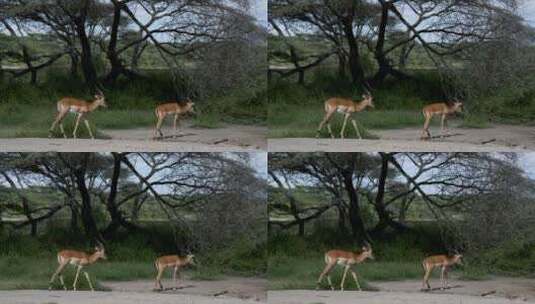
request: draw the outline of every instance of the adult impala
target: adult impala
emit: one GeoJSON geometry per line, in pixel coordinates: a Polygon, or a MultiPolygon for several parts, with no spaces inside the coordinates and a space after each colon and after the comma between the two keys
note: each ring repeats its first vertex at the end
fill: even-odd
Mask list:
{"type": "Polygon", "coordinates": [[[161,282],[161,278],[165,269],[173,267],[173,281],[176,287],[176,278],[178,270],[188,265],[195,265],[194,256],[193,254],[189,254],[185,256],[171,255],[164,256],[157,258],[154,264],[157,271],[156,284],[156,289],[163,290],[163,286],[161,282]]]}
{"type": "Polygon", "coordinates": [[[340,135],[343,140],[344,136],[344,133],[348,119],[351,118],[351,121],[359,138],[362,139],[361,135],[359,131],[355,120],[353,116],[355,113],[363,111],[367,107],[374,107],[372,94],[367,93],[362,95],[363,100],[359,102],[348,99],[342,98],[331,98],[325,101],[324,107],[325,111],[325,115],[317,130],[316,137],[319,137],[320,132],[326,124],[331,137],[334,138],[330,125],[330,121],[334,113],[338,112],[339,113],[344,114],[344,119],[343,124],[340,135]]]}
{"type": "Polygon", "coordinates": [[[94,139],[88,120],[87,115],[101,106],[106,108],[105,96],[99,89],[94,96],[94,100],[91,101],[83,100],[71,97],[64,97],[57,102],[57,115],[49,131],[49,137],[51,137],[58,124],[64,137],[67,138],[64,129],[62,121],[69,112],[77,114],[75,126],[73,133],[73,138],[77,138],[77,131],[80,121],[83,119],[91,138],[94,139]]]}
{"type": "Polygon", "coordinates": [[[438,255],[430,256],[424,259],[422,263],[423,267],[425,271],[423,282],[423,288],[424,290],[427,286],[427,290],[431,288],[429,284],[429,278],[431,274],[433,269],[439,267],[441,268],[441,289],[444,289],[448,287],[448,272],[451,267],[456,264],[462,265],[462,254],[456,254],[452,256],[448,255],[438,255]]]}
{"type": "Polygon", "coordinates": [[[436,103],[428,105],[423,108],[422,112],[425,118],[425,122],[424,125],[421,139],[431,138],[431,135],[429,131],[429,125],[432,118],[436,115],[441,115],[441,130],[442,138],[444,135],[444,131],[447,130],[447,116],[448,116],[457,112],[462,112],[463,103],[457,100],[452,103],[436,103]]]}
{"type": "Polygon", "coordinates": [[[161,131],[161,126],[164,120],[167,115],[174,115],[174,129],[176,133],[177,127],[177,121],[179,116],[188,113],[195,113],[194,108],[193,109],[194,103],[189,99],[184,100],[186,101],[172,102],[162,104],[157,106],[155,110],[155,114],[157,118],[156,128],[155,131],[155,136],[159,135],[163,138],[163,134],[161,131]]]}
{"type": "Polygon", "coordinates": [[[361,290],[357,275],[353,267],[367,259],[374,259],[371,247],[366,246],[362,248],[362,252],[353,252],[338,250],[332,250],[325,253],[325,261],[326,265],[324,269],[320,275],[317,282],[317,290],[326,275],[329,284],[332,290],[334,290],[334,288],[331,281],[330,274],[333,268],[337,265],[344,267],[344,271],[341,284],[341,291],[345,290],[344,289],[344,285],[346,277],[348,271],[350,271],[354,279],[356,284],[359,291],[361,290]]]}
{"type": "MultiPolygon", "coordinates": [[[[67,290],[63,279],[62,272],[69,263],[77,268],[75,277],[73,285],[73,290],[76,291],[77,289],[77,283],[80,272],[84,266],[90,265],[94,263],[100,259],[107,259],[104,247],[101,245],[95,247],[95,251],[92,255],[84,252],[72,250],[63,250],[57,253],[57,258],[59,265],[57,269],[51,278],[49,288],[50,291],[52,289],[52,285],[58,275],[64,289],[67,290]]],[[[83,272],[86,278],[90,287],[91,291],[95,291],[90,280],[89,274],[85,271],[83,272]]]]}

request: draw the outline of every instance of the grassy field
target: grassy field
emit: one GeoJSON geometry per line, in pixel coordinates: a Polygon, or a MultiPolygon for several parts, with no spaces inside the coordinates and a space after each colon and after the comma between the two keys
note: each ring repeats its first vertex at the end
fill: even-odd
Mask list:
{"type": "MultiPolygon", "coordinates": [[[[35,238],[19,234],[1,237],[0,243],[0,289],[43,289],[48,288],[48,283],[58,265],[56,254],[61,249],[71,249],[92,252],[93,248],[81,243],[80,238],[62,228],[52,233],[43,234],[35,238]]],[[[99,260],[94,264],[84,268],[90,275],[96,289],[105,290],[99,282],[106,281],[126,281],[144,279],[151,280],[155,278],[156,272],[153,264],[156,257],[166,254],[175,254],[176,250],[172,244],[173,239],[167,230],[158,229],[144,235],[140,234],[125,236],[106,244],[106,250],[107,260],[99,260]]],[[[195,280],[210,280],[221,279],[224,275],[249,276],[264,276],[266,269],[266,253],[264,244],[253,247],[249,244],[237,241],[236,244],[228,244],[227,248],[211,251],[193,252],[196,256],[198,266],[190,266],[184,271],[185,275],[195,280]]],[[[71,290],[75,272],[75,267],[67,266],[64,271],[66,286],[71,290]]],[[[89,289],[85,277],[81,276],[78,283],[79,289],[89,289]]],[[[62,288],[58,279],[53,287],[62,288]]],[[[165,277],[170,277],[170,272],[166,272],[165,277]]]]}
{"type": "MultiPolygon", "coordinates": [[[[268,242],[269,258],[268,271],[269,289],[314,289],[318,278],[325,265],[324,258],[324,252],[333,249],[338,249],[354,251],[358,248],[349,243],[351,236],[343,237],[334,230],[323,227],[304,237],[290,235],[283,232],[272,236],[268,242]]],[[[443,245],[437,229],[426,224],[422,224],[403,234],[374,240],[372,247],[374,252],[375,260],[367,260],[355,267],[362,287],[366,290],[373,290],[373,281],[421,280],[423,276],[422,259],[427,256],[447,252],[443,245]]],[[[531,252],[535,246],[524,246],[518,247],[512,243],[483,252],[464,252],[463,265],[453,267],[452,276],[459,280],[485,280],[490,278],[494,275],[518,277],[533,277],[532,271],[535,266],[535,254],[531,252]]],[[[342,278],[343,268],[338,266],[331,273],[333,284],[338,290],[342,278]]],[[[356,286],[351,276],[346,281],[346,289],[355,290],[356,286]]],[[[431,278],[438,279],[440,275],[440,271],[436,269],[431,278]]],[[[325,279],[321,288],[328,288],[328,284],[325,279]]]]}
{"type": "MultiPolygon", "coordinates": [[[[34,86],[27,83],[25,79],[9,80],[0,80],[0,137],[46,137],[56,114],[56,104],[59,99],[66,96],[71,96],[82,99],[91,99],[81,79],[72,79],[56,70],[50,70],[39,84],[34,86]]],[[[173,87],[164,71],[147,72],[146,78],[129,81],[122,78],[114,88],[105,89],[107,108],[99,108],[88,116],[93,128],[108,129],[153,128],[156,122],[154,109],[158,104],[175,99],[173,87]]],[[[203,98],[193,98],[196,108],[197,115],[183,118],[191,121],[194,127],[209,128],[218,128],[227,123],[264,125],[267,115],[265,89],[251,88],[228,92],[223,96],[214,96],[203,98]]],[[[64,123],[69,137],[74,127],[74,115],[69,115],[64,123]]],[[[85,126],[81,125],[79,129],[79,137],[88,137],[85,126]]],[[[166,124],[172,125],[172,117],[167,117],[166,124]]],[[[105,137],[101,134],[96,137],[105,137]]]]}
{"type": "MultiPolygon", "coordinates": [[[[343,97],[361,101],[362,92],[347,79],[341,79],[336,76],[332,67],[320,67],[314,70],[309,71],[305,85],[297,85],[293,79],[276,79],[270,84],[268,114],[269,136],[273,138],[288,137],[313,137],[324,115],[324,102],[331,97],[343,97]]],[[[377,138],[373,133],[373,129],[395,129],[409,127],[422,127],[424,119],[421,113],[422,106],[435,102],[440,102],[446,100],[440,82],[439,76],[433,71],[411,71],[412,78],[398,81],[390,79],[373,91],[375,108],[368,108],[364,111],[354,115],[364,138],[377,138]]],[[[463,114],[457,116],[457,125],[462,128],[488,128],[492,122],[515,124],[532,124],[535,113],[535,98],[529,94],[508,94],[504,92],[499,96],[490,97],[483,100],[466,100],[463,114]]],[[[338,138],[341,128],[343,119],[341,115],[335,115],[332,120],[333,131],[338,138]]],[[[346,137],[355,138],[356,134],[351,124],[346,127],[346,137]]],[[[328,133],[325,128],[320,136],[327,137],[328,133]]],[[[440,120],[435,118],[431,124],[438,125],[440,120]]]]}

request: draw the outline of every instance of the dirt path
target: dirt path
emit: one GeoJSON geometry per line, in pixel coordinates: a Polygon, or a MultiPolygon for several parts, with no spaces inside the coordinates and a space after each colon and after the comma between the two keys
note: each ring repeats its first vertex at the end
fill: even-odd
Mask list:
{"type": "Polygon", "coordinates": [[[172,281],[166,280],[162,281],[167,290],[160,292],[154,291],[154,281],[145,280],[125,282],[103,282],[103,286],[112,290],[110,292],[66,291],[28,290],[6,291],[0,291],[0,303],[5,304],[70,304],[74,303],[83,304],[174,304],[178,303],[191,304],[252,304],[265,303],[267,299],[265,287],[267,283],[265,279],[250,278],[227,277],[221,280],[207,281],[193,281],[186,279],[182,280],[179,289],[171,289],[172,281]]]}
{"type": "Polygon", "coordinates": [[[27,290],[19,290],[17,291],[0,291],[0,303],[5,304],[107,304],[144,304],[148,303],[155,304],[175,304],[179,303],[190,304],[253,304],[258,302],[251,300],[243,300],[227,297],[213,297],[179,294],[153,293],[123,292],[113,292],[63,291],[27,290]]]}
{"type": "MultiPolygon", "coordinates": [[[[214,297],[214,295],[219,295],[218,297],[242,299],[266,302],[266,289],[267,283],[266,279],[254,278],[230,277],[226,277],[222,280],[202,281],[194,281],[186,279],[181,280],[179,285],[181,289],[173,290],[172,280],[163,280],[162,283],[166,291],[155,293],[162,294],[176,294],[214,297]]],[[[138,281],[116,282],[104,282],[103,286],[109,288],[113,291],[153,293],[154,281],[150,280],[140,280],[138,281]]]]}
{"type": "MultiPolygon", "coordinates": [[[[373,130],[372,132],[381,138],[379,140],[335,139],[298,138],[268,139],[269,151],[283,151],[294,152],[317,151],[367,152],[380,151],[393,151],[400,152],[404,151],[419,152],[486,152],[503,151],[520,152],[528,150],[535,150],[535,127],[504,125],[496,125],[489,128],[481,129],[451,129],[452,136],[443,139],[437,138],[430,141],[423,141],[419,140],[421,130],[417,128],[411,128],[387,130],[373,130]]],[[[439,134],[438,129],[431,129],[432,134],[439,134]]]]}
{"type": "Polygon", "coordinates": [[[441,304],[451,304],[455,303],[470,304],[505,304],[528,303],[535,303],[521,300],[520,299],[510,300],[489,296],[487,297],[447,294],[411,293],[393,292],[366,292],[346,291],[342,292],[338,291],[321,291],[299,290],[288,290],[284,291],[268,291],[268,303],[273,304],[353,304],[357,303],[376,304],[411,304],[418,303],[441,304]]]}
{"type": "Polygon", "coordinates": [[[158,140],[153,139],[153,129],[146,128],[140,129],[116,130],[101,130],[102,133],[111,137],[111,139],[99,139],[95,140],[85,139],[14,138],[0,139],[0,151],[5,152],[41,152],[46,151],[79,152],[123,151],[142,152],[187,152],[191,151],[198,152],[245,151],[265,150],[267,146],[266,135],[267,127],[235,125],[228,125],[217,129],[200,129],[187,127],[182,130],[183,136],[175,137],[171,129],[164,129],[164,139],[158,140]]]}
{"type": "MultiPolygon", "coordinates": [[[[376,292],[332,291],[289,290],[268,292],[268,303],[275,304],[309,304],[313,303],[334,304],[352,304],[357,302],[371,304],[380,304],[384,303],[395,304],[429,303],[436,304],[449,304],[453,303],[472,304],[535,303],[535,280],[531,279],[511,278],[494,278],[484,281],[460,281],[452,279],[451,284],[454,287],[443,291],[439,289],[428,292],[420,292],[421,281],[413,280],[390,282],[374,282],[370,285],[380,290],[376,292]]],[[[432,286],[437,287],[438,281],[431,281],[432,286]]]]}
{"type": "MultiPolygon", "coordinates": [[[[473,281],[462,281],[454,280],[450,283],[453,288],[444,291],[438,290],[430,292],[433,294],[453,294],[460,295],[481,296],[482,294],[491,293],[493,297],[499,297],[509,299],[517,299],[528,300],[535,303],[535,279],[511,278],[507,278],[495,277],[489,280],[473,281]]],[[[414,293],[422,293],[418,289],[421,285],[421,281],[417,280],[406,280],[408,281],[385,282],[376,282],[371,285],[382,291],[414,293]]],[[[439,287],[440,281],[436,279],[430,282],[433,288],[439,287]]]]}

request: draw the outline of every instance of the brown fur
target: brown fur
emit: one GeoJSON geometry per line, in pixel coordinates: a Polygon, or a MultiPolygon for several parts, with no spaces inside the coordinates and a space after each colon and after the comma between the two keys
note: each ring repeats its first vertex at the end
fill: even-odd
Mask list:
{"type": "Polygon", "coordinates": [[[167,115],[174,115],[174,130],[177,131],[177,124],[178,116],[188,113],[194,113],[194,104],[195,103],[188,99],[184,101],[174,102],[170,102],[162,104],[157,106],[155,110],[155,114],[157,118],[157,122],[155,132],[156,137],[158,134],[163,137],[163,133],[161,131],[161,126],[164,120],[167,115]]]}
{"type": "Polygon", "coordinates": [[[188,265],[195,265],[194,259],[194,255],[190,255],[185,256],[171,255],[164,256],[157,258],[154,264],[157,271],[156,284],[156,289],[163,290],[163,286],[161,282],[161,278],[165,269],[173,267],[173,280],[176,285],[176,279],[177,273],[179,268],[182,268],[188,265]]]}
{"type": "Polygon", "coordinates": [[[359,138],[362,138],[359,131],[355,120],[352,114],[362,111],[367,107],[374,107],[373,101],[373,97],[369,94],[365,94],[362,101],[358,102],[349,99],[341,98],[331,98],[326,101],[324,105],[325,113],[324,119],[323,119],[318,128],[316,137],[319,137],[320,132],[326,124],[331,137],[334,138],[330,125],[330,121],[334,113],[338,112],[344,115],[344,120],[342,128],[340,135],[343,140],[344,134],[347,121],[351,116],[351,121],[359,138]]]}
{"type": "MultiPolygon", "coordinates": [[[[63,250],[58,253],[57,257],[59,266],[56,271],[51,278],[49,287],[49,291],[52,287],[52,285],[58,275],[63,286],[64,290],[67,290],[63,279],[62,272],[66,265],[70,264],[77,267],[77,271],[73,285],[73,290],[76,291],[76,287],[80,271],[85,266],[95,263],[99,259],[107,259],[104,248],[102,247],[95,247],[95,251],[92,255],[84,252],[72,250],[63,250]]],[[[89,284],[91,290],[94,291],[93,286],[90,281],[89,274],[84,270],[84,274],[89,284]]]]}
{"type": "Polygon", "coordinates": [[[462,112],[462,102],[456,101],[455,102],[443,103],[435,103],[425,106],[422,110],[425,120],[424,126],[421,139],[431,138],[431,135],[429,131],[429,125],[432,118],[436,115],[441,115],[441,132],[444,137],[444,131],[447,130],[447,116],[458,112],[462,112]]]}
{"type": "Polygon", "coordinates": [[[431,273],[434,268],[439,267],[441,268],[441,281],[442,289],[447,288],[448,284],[448,272],[450,267],[456,264],[461,264],[462,255],[457,254],[452,256],[444,255],[438,255],[430,256],[424,259],[422,263],[425,272],[423,282],[423,288],[431,288],[429,284],[429,278],[431,273]]]}
{"type": "Polygon", "coordinates": [[[57,109],[58,113],[49,131],[49,137],[51,137],[53,132],[59,123],[59,126],[64,138],[67,138],[64,129],[62,122],[66,115],[70,112],[77,114],[75,126],[73,133],[73,138],[76,138],[77,132],[78,127],[81,119],[84,119],[85,124],[91,137],[91,138],[95,139],[89,125],[87,117],[88,113],[93,111],[100,106],[106,107],[105,96],[100,92],[93,97],[96,98],[92,101],[83,100],[72,97],[65,97],[61,99],[57,102],[57,109]]]}
{"type": "Polygon", "coordinates": [[[372,249],[368,247],[363,247],[361,252],[352,252],[340,250],[332,250],[328,251],[325,255],[325,261],[326,265],[324,269],[320,275],[317,282],[317,289],[319,289],[319,286],[323,280],[326,275],[327,279],[332,290],[334,290],[331,279],[329,274],[336,265],[344,266],[344,272],[341,284],[341,290],[344,291],[344,285],[346,277],[348,271],[350,271],[354,279],[357,286],[358,290],[361,290],[357,275],[353,267],[357,264],[361,263],[368,258],[370,259],[374,259],[372,249]]]}

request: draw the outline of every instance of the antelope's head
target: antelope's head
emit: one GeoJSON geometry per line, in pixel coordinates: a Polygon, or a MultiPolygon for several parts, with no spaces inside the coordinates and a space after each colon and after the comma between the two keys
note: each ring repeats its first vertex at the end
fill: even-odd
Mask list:
{"type": "Polygon", "coordinates": [[[368,258],[372,260],[374,260],[373,251],[372,253],[372,248],[369,246],[363,246],[362,248],[361,257],[363,261],[368,258]]]}
{"type": "Polygon", "coordinates": [[[101,245],[99,245],[95,247],[95,252],[94,254],[97,260],[98,259],[100,258],[106,260],[107,258],[104,247],[101,245]]]}
{"type": "Polygon", "coordinates": [[[192,254],[188,254],[186,257],[186,261],[187,263],[192,265],[196,265],[195,258],[196,257],[192,254]]]}
{"type": "Polygon", "coordinates": [[[374,108],[373,99],[373,97],[370,92],[363,94],[362,97],[363,98],[362,103],[369,107],[374,108]]]}
{"type": "Polygon", "coordinates": [[[102,91],[101,90],[97,90],[97,92],[94,96],[94,101],[98,106],[107,107],[107,105],[105,101],[105,97],[102,91]]]}
{"type": "Polygon", "coordinates": [[[457,253],[453,256],[453,260],[452,258],[454,264],[456,264],[463,265],[462,260],[463,257],[462,254],[457,253]]]}
{"type": "Polygon", "coordinates": [[[458,100],[459,99],[455,99],[454,103],[453,103],[452,107],[454,111],[455,112],[459,112],[460,114],[463,110],[463,102],[458,100]]]}
{"type": "Polygon", "coordinates": [[[187,99],[186,100],[186,105],[185,103],[186,112],[188,112],[195,113],[194,108],[195,103],[189,98],[187,99]]]}

